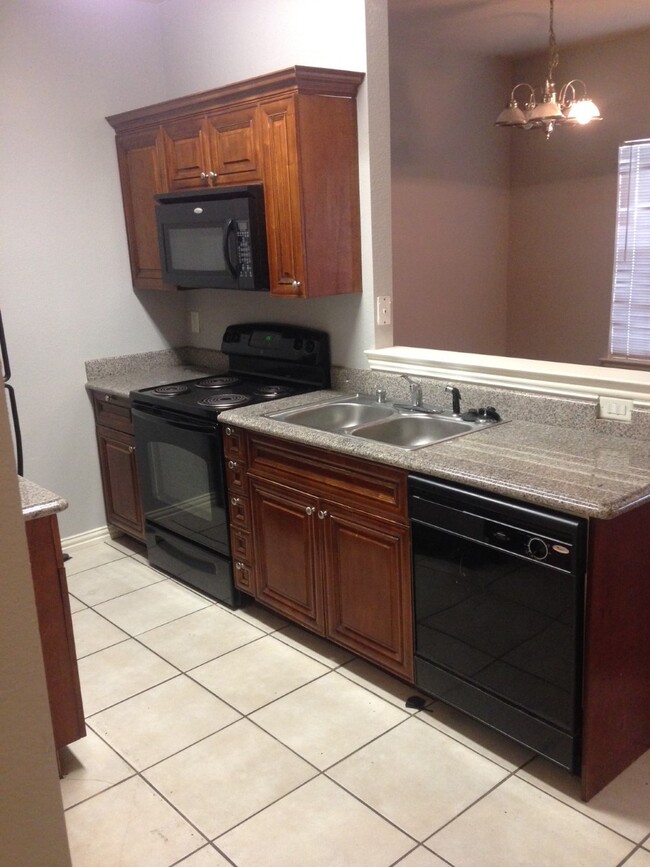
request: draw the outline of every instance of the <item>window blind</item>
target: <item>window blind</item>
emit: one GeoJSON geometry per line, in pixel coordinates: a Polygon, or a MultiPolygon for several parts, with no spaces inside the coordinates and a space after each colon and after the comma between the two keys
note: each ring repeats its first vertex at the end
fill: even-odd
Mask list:
{"type": "Polygon", "coordinates": [[[626,142],[619,149],[619,161],[615,258],[610,331],[610,356],[622,359],[641,359],[650,360],[650,139],[626,142]]]}

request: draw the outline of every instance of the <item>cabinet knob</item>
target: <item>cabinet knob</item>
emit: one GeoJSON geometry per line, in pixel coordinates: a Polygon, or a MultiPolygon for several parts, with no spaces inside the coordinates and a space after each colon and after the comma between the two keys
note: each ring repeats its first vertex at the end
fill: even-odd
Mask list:
{"type": "Polygon", "coordinates": [[[318,518],[322,520],[326,518],[328,514],[329,513],[325,510],[319,510],[318,513],[318,518]]]}
{"type": "Polygon", "coordinates": [[[309,516],[311,516],[315,511],[314,507],[308,506],[305,509],[306,514],[309,516]]]}
{"type": "Polygon", "coordinates": [[[301,282],[294,279],[292,282],[292,288],[295,289],[299,289],[301,285],[301,282]]]}
{"type": "Polygon", "coordinates": [[[241,571],[244,567],[242,562],[240,561],[236,561],[235,564],[235,568],[237,571],[241,571]]]}
{"type": "Polygon", "coordinates": [[[240,504],[240,498],[236,497],[232,497],[231,500],[231,505],[236,506],[240,504]]]}
{"type": "Polygon", "coordinates": [[[231,459],[228,463],[228,468],[232,470],[236,469],[237,467],[237,462],[232,460],[231,459]]]}
{"type": "Polygon", "coordinates": [[[112,398],[112,396],[108,394],[106,394],[104,398],[105,402],[110,402],[112,398]]]}
{"type": "Polygon", "coordinates": [[[217,173],[213,171],[208,171],[210,172],[201,172],[200,175],[201,179],[206,180],[214,179],[217,177],[217,173]]]}
{"type": "Polygon", "coordinates": [[[228,427],[226,427],[225,430],[225,434],[228,436],[232,436],[233,430],[232,432],[232,428],[228,427]]]}
{"type": "Polygon", "coordinates": [[[135,446],[132,445],[128,447],[128,450],[129,454],[133,454],[135,451],[135,446]]]}

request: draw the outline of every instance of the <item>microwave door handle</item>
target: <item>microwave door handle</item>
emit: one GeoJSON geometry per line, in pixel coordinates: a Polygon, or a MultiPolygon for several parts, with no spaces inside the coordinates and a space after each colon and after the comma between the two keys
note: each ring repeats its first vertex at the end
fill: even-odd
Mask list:
{"type": "Polygon", "coordinates": [[[229,219],[226,224],[223,239],[223,253],[225,262],[233,278],[238,280],[239,274],[239,262],[233,263],[230,256],[231,246],[231,239],[235,233],[236,229],[236,221],[232,219],[229,219]]]}

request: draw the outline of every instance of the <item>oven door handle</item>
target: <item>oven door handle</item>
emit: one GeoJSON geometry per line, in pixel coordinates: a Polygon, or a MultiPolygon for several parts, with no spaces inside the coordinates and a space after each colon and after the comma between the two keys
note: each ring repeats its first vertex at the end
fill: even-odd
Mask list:
{"type": "Polygon", "coordinates": [[[132,416],[136,418],[140,418],[147,421],[158,420],[162,421],[166,424],[179,429],[192,431],[200,433],[214,433],[218,431],[218,426],[216,423],[193,421],[179,418],[168,413],[163,410],[156,409],[152,411],[132,408],[132,416]]]}

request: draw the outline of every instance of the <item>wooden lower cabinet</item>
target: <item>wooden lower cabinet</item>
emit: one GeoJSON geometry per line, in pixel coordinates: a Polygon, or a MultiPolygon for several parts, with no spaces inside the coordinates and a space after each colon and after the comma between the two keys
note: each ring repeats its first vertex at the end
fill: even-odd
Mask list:
{"type": "Polygon", "coordinates": [[[410,673],[410,657],[405,659],[405,651],[412,652],[412,630],[410,579],[410,541],[409,528],[356,512],[345,511],[332,504],[324,503],[326,515],[323,521],[325,568],[328,579],[326,583],[326,602],[328,633],[331,638],[351,650],[401,674],[410,673]]]}
{"type": "Polygon", "coordinates": [[[85,736],[86,732],[73,632],[67,584],[57,520],[55,514],[26,521],[25,525],[45,671],[55,745],[58,751],[64,746],[85,736]]]}
{"type": "Polygon", "coordinates": [[[108,523],[139,541],[144,541],[144,520],[140,496],[130,404],[128,400],[103,393],[97,392],[92,395],[96,422],[96,431],[105,508],[108,523]]]}
{"type": "Polygon", "coordinates": [[[252,531],[252,593],[262,604],[403,678],[412,681],[413,640],[412,636],[410,540],[406,511],[406,474],[396,469],[271,438],[251,435],[248,450],[247,479],[252,531]]]}
{"type": "Polygon", "coordinates": [[[250,478],[251,509],[255,558],[255,596],[262,602],[292,620],[320,634],[325,632],[322,577],[317,555],[316,497],[271,482],[250,478]]]}

